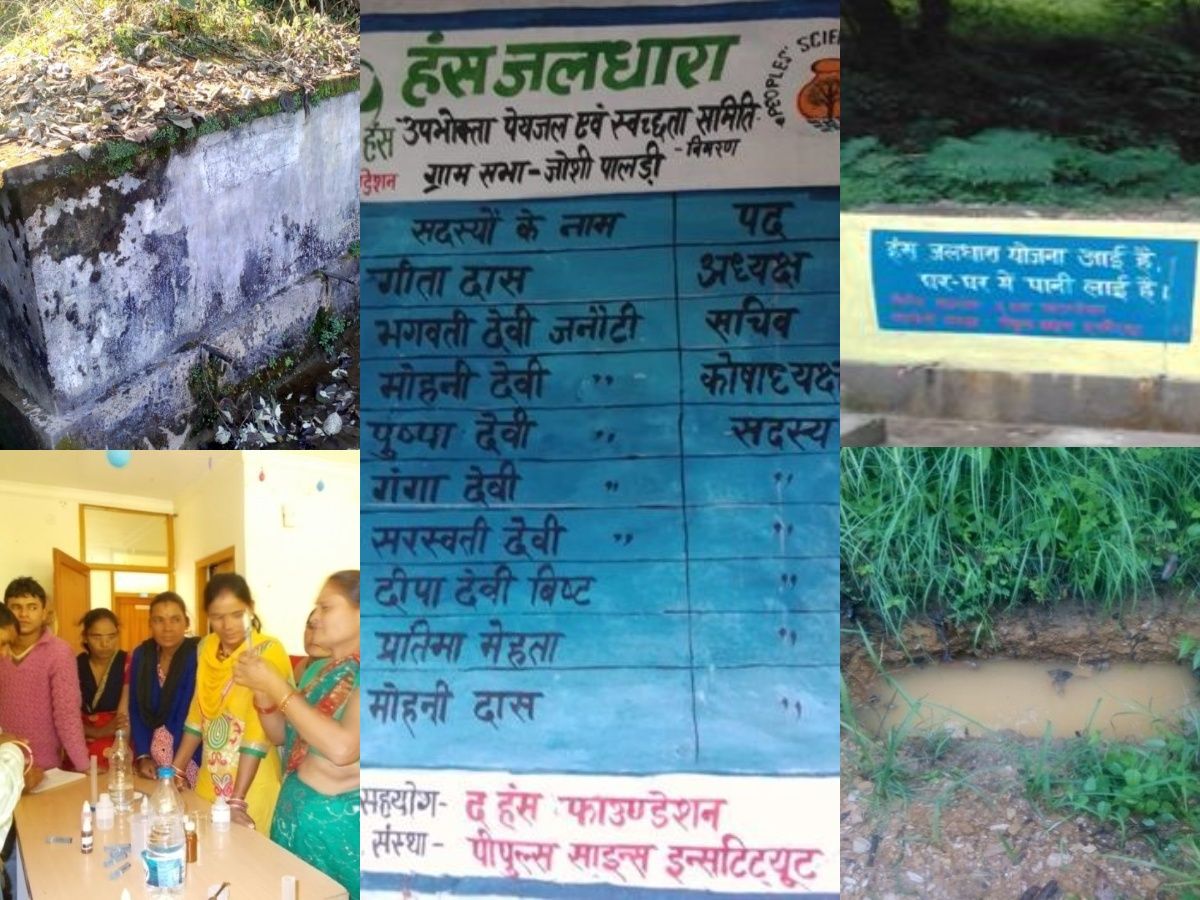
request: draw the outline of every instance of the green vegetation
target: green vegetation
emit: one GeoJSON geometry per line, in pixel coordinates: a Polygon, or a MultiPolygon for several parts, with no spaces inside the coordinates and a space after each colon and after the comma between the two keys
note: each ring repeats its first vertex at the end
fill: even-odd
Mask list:
{"type": "Polygon", "coordinates": [[[214,427],[220,420],[219,402],[223,394],[221,383],[223,367],[219,360],[211,357],[205,357],[190,370],[188,378],[188,387],[193,400],[192,422],[195,429],[214,427]]]}
{"type": "Polygon", "coordinates": [[[895,801],[902,801],[910,797],[912,781],[917,777],[915,771],[902,761],[901,752],[912,731],[916,718],[916,707],[912,708],[900,725],[890,728],[885,736],[869,735],[857,718],[844,680],[841,685],[841,727],[852,741],[855,751],[854,759],[842,759],[843,769],[851,768],[854,775],[871,782],[873,786],[871,797],[873,805],[883,808],[895,801]]]}
{"type": "Polygon", "coordinates": [[[1095,731],[1067,741],[1053,741],[1048,733],[1036,747],[1019,747],[1020,768],[1030,799],[1069,814],[1085,814],[1116,834],[1122,844],[1136,836],[1148,842],[1159,856],[1154,867],[1168,875],[1168,887],[1189,891],[1200,889],[1200,855],[1196,835],[1200,825],[1200,713],[1193,711],[1181,729],[1162,729],[1157,738],[1138,744],[1102,740],[1095,731]]]}
{"type": "Polygon", "coordinates": [[[1133,830],[1154,837],[1162,825],[1200,826],[1200,775],[1195,768],[1200,759],[1200,742],[1193,724],[1188,733],[1163,732],[1163,736],[1142,744],[1113,743],[1101,740],[1096,733],[1067,743],[1064,748],[1055,750],[1047,737],[1031,755],[1032,761],[1027,770],[1028,785],[1034,796],[1048,801],[1054,806],[1074,812],[1083,812],[1114,826],[1124,841],[1133,830]]]}
{"type": "Polygon", "coordinates": [[[1200,670],[1200,639],[1188,634],[1184,634],[1177,639],[1178,648],[1177,661],[1187,661],[1193,673],[1200,670]]]}
{"type": "Polygon", "coordinates": [[[352,324],[351,319],[323,306],[318,309],[310,328],[310,345],[319,349],[329,357],[335,354],[342,336],[352,324]]]}
{"type": "Polygon", "coordinates": [[[841,451],[841,591],[855,610],[877,620],[893,635],[911,618],[937,612],[982,640],[994,615],[1030,603],[1051,603],[1071,599],[1110,612],[1155,589],[1160,572],[1173,553],[1180,562],[1172,583],[1191,585],[1198,577],[1195,561],[1200,553],[1200,456],[1188,449],[949,448],[868,448],[841,451]]]}
{"type": "Polygon", "coordinates": [[[843,5],[847,39],[844,49],[843,201],[848,207],[874,203],[922,203],[937,200],[1098,208],[1200,196],[1200,121],[1193,112],[1200,97],[1200,0],[882,0],[849,0],[843,5]]]}
{"type": "Polygon", "coordinates": [[[948,198],[975,203],[1013,203],[1101,209],[1111,204],[1114,192],[1124,198],[1155,201],[1200,196],[1200,164],[1186,165],[1172,146],[1130,147],[1107,153],[1090,149],[1076,141],[1045,136],[1036,132],[993,129],[966,139],[941,137],[923,154],[904,154],[881,143],[875,136],[846,141],[842,148],[843,202],[850,208],[872,203],[929,203],[948,198]]]}

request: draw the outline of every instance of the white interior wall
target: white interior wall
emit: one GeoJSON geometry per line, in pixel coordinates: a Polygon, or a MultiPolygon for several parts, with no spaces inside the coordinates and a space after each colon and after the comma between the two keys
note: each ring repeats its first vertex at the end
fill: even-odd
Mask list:
{"type": "Polygon", "coordinates": [[[291,655],[303,654],[303,626],[325,577],[337,570],[359,568],[359,453],[347,450],[344,461],[265,451],[253,451],[246,453],[245,508],[245,575],[255,596],[265,632],[281,640],[291,655]]]}
{"type": "MultiPolygon", "coordinates": [[[[53,592],[53,550],[58,549],[77,559],[81,559],[79,505],[90,504],[167,513],[173,512],[173,503],[159,499],[0,480],[0,587],[0,592],[14,577],[33,576],[51,596],[53,592]]],[[[112,607],[109,572],[91,573],[92,606],[112,607]]],[[[0,458],[0,479],[4,473],[3,462],[0,458]]]]}
{"type": "Polygon", "coordinates": [[[188,606],[193,626],[197,623],[196,604],[202,599],[195,596],[196,570],[197,561],[232,546],[235,550],[235,566],[240,573],[243,569],[246,557],[244,518],[243,477],[244,461],[240,453],[215,453],[211,455],[212,465],[206,476],[192,484],[176,497],[176,517],[174,525],[176,592],[180,594],[188,606]]]}

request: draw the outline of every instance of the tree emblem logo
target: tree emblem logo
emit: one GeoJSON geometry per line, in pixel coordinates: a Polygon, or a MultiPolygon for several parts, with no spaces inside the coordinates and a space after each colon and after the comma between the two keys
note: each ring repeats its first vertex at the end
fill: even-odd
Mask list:
{"type": "Polygon", "coordinates": [[[365,96],[360,100],[360,114],[373,114],[372,122],[377,121],[383,105],[383,90],[378,76],[373,66],[367,60],[360,60],[360,66],[371,73],[371,85],[365,96]]]}
{"type": "Polygon", "coordinates": [[[813,63],[811,69],[814,74],[812,79],[803,86],[797,94],[796,103],[799,112],[809,123],[822,132],[835,132],[840,130],[840,58],[824,58],[813,63]]]}

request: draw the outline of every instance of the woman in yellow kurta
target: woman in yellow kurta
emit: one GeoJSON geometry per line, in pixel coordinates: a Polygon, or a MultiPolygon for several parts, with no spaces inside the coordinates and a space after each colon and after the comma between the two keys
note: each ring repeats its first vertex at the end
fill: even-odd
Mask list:
{"type": "MultiPolygon", "coordinates": [[[[233,683],[233,665],[242,653],[255,652],[285,679],[291,679],[290,661],[279,641],[257,633],[258,622],[253,613],[253,600],[245,580],[236,574],[218,574],[205,587],[204,606],[212,631],[198,646],[196,687],[174,763],[177,777],[198,746],[203,743],[201,773],[195,787],[197,794],[210,801],[223,796],[230,805],[232,821],[269,834],[275,803],[281,787],[281,768],[279,757],[265,733],[253,702],[253,691],[233,683]],[[247,636],[254,649],[247,649],[247,636]]],[[[177,778],[181,790],[187,784],[177,778]]]]}

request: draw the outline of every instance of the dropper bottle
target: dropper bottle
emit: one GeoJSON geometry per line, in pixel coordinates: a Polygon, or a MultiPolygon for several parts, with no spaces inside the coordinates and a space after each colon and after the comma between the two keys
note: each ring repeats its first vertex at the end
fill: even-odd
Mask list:
{"type": "Polygon", "coordinates": [[[81,853],[86,854],[93,853],[94,841],[91,804],[84,800],[81,813],[81,853]]]}

